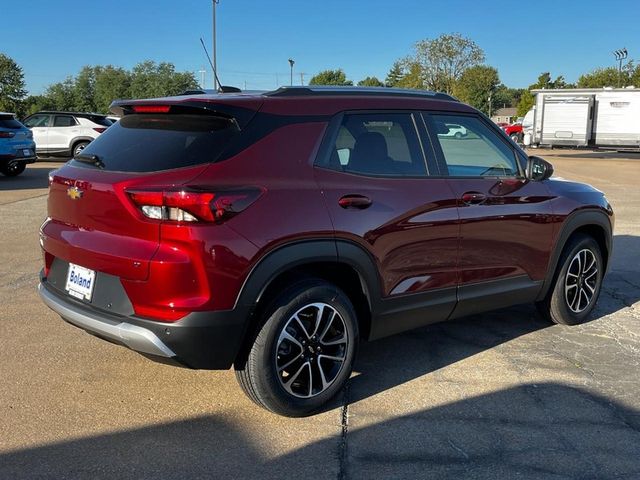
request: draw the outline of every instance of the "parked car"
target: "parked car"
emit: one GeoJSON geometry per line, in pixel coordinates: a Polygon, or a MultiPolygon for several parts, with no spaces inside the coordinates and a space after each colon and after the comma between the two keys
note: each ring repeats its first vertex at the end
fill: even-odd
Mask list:
{"type": "Polygon", "coordinates": [[[26,118],[23,123],[32,130],[37,147],[37,154],[52,156],[60,155],[65,156],[74,156],[78,154],[92,141],[105,131],[113,123],[104,115],[89,113],[85,113],[54,111],[41,111],[26,118]]]}
{"type": "Polygon", "coordinates": [[[559,324],[583,323],[596,304],[611,252],[613,212],[604,195],[588,185],[550,178],[554,168],[540,157],[529,157],[481,113],[445,94],[387,89],[288,87],[260,94],[189,95],[163,99],[118,101],[111,108],[123,117],[67,164],[51,174],[47,218],[39,232],[45,259],[38,290],[43,301],[66,321],[93,334],[156,359],[198,369],[227,369],[233,366],[242,389],[257,404],[281,415],[300,416],[317,411],[339,392],[350,375],[359,341],[376,339],[421,326],[525,302],[535,302],[545,317],[559,324]],[[471,134],[464,141],[448,135],[455,124],[471,134]]]}
{"type": "Polygon", "coordinates": [[[35,152],[36,146],[31,131],[16,119],[14,113],[6,113],[0,112],[0,173],[6,176],[16,176],[22,173],[25,169],[27,164],[35,162],[37,158],[35,152]]]}
{"type": "Polygon", "coordinates": [[[522,123],[516,123],[502,127],[503,131],[516,143],[522,143],[523,129],[522,123]]]}
{"type": "Polygon", "coordinates": [[[461,125],[455,124],[446,124],[448,131],[438,134],[441,136],[447,137],[450,136],[457,138],[461,138],[467,136],[467,131],[465,127],[461,125]]]}

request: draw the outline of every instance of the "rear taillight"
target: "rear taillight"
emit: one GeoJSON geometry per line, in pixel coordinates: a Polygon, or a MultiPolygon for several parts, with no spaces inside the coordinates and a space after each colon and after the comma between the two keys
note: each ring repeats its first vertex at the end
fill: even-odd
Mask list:
{"type": "Polygon", "coordinates": [[[13,132],[4,131],[0,131],[0,138],[13,138],[15,135],[15,133],[13,132]]]}
{"type": "Polygon", "coordinates": [[[147,190],[127,190],[128,195],[145,217],[156,220],[180,222],[210,222],[221,223],[231,218],[245,209],[260,197],[263,192],[259,187],[248,187],[230,190],[225,189],[213,191],[194,187],[186,187],[178,190],[163,190],[159,189],[147,190]]]}
{"type": "Polygon", "coordinates": [[[103,133],[108,128],[104,127],[96,127],[94,128],[93,129],[93,130],[99,133],[103,133]]]}

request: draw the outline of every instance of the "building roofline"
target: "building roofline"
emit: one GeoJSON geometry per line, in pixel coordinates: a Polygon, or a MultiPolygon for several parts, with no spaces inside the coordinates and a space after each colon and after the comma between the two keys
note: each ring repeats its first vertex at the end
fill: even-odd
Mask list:
{"type": "Polygon", "coordinates": [[[581,93],[590,93],[613,92],[640,92],[640,88],[631,87],[621,88],[605,87],[600,88],[585,88],[563,89],[532,89],[531,92],[534,93],[564,93],[568,94],[581,93]]]}

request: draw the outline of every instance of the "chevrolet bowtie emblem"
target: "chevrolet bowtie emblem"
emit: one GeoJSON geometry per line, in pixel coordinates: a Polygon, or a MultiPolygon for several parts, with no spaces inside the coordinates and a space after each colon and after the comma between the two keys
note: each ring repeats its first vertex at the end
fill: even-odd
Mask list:
{"type": "Polygon", "coordinates": [[[67,195],[73,200],[79,199],[82,198],[84,192],[78,188],[74,186],[67,189],[67,195]]]}

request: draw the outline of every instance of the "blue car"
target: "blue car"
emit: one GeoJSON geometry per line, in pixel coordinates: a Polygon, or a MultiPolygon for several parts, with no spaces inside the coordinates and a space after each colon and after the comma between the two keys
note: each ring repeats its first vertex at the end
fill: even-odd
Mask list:
{"type": "Polygon", "coordinates": [[[0,112],[0,173],[12,177],[21,174],[25,169],[27,164],[36,162],[35,144],[32,132],[15,118],[14,114],[0,112]]]}

